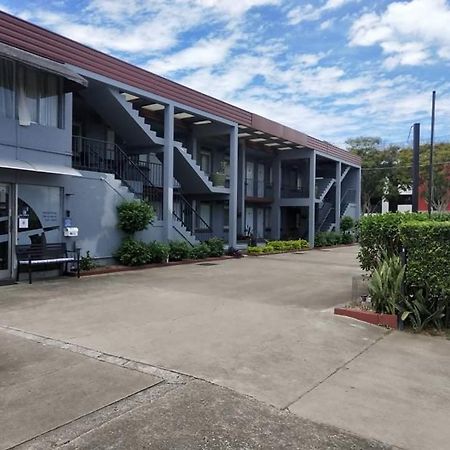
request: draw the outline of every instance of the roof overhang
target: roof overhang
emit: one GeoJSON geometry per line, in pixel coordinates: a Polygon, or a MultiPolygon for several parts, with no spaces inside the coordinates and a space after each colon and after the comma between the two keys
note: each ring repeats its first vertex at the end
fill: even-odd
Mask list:
{"type": "Polygon", "coordinates": [[[43,57],[34,54],[0,42],[0,57],[7,58],[36,69],[51,73],[63,78],[65,80],[64,87],[66,93],[87,87],[88,81],[65,65],[43,57]]]}
{"type": "Polygon", "coordinates": [[[59,175],[65,175],[70,176],[81,177],[82,173],[70,167],[59,165],[37,163],[21,160],[12,160],[4,159],[0,158],[0,169],[4,169],[21,170],[35,172],[45,173],[59,175]]]}

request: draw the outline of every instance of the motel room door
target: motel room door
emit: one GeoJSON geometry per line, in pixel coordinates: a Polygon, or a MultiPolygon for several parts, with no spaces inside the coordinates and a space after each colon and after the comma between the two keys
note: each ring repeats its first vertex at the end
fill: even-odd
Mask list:
{"type": "Polygon", "coordinates": [[[265,168],[264,164],[258,164],[257,169],[257,197],[262,198],[264,197],[265,179],[265,168]]]}
{"type": "Polygon", "coordinates": [[[258,208],[257,211],[257,217],[256,234],[257,238],[263,238],[264,236],[264,209],[262,208],[258,208]]]}
{"type": "Polygon", "coordinates": [[[9,185],[5,184],[0,184],[0,280],[8,279],[11,278],[11,234],[12,207],[11,200],[11,190],[9,185]]]}
{"type": "Polygon", "coordinates": [[[254,233],[254,219],[253,208],[251,207],[247,207],[246,210],[246,229],[250,228],[250,232],[253,233],[254,233]]]}
{"type": "Polygon", "coordinates": [[[247,161],[246,166],[246,196],[251,197],[255,196],[254,195],[254,163],[252,162],[247,161]]]}

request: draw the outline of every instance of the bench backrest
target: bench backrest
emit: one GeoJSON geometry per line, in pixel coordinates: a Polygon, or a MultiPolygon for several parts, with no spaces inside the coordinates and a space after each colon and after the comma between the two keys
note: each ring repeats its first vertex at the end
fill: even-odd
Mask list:
{"type": "Polygon", "coordinates": [[[65,257],[67,253],[66,243],[40,243],[38,244],[16,245],[16,255],[19,260],[37,260],[58,258],[65,257]]]}

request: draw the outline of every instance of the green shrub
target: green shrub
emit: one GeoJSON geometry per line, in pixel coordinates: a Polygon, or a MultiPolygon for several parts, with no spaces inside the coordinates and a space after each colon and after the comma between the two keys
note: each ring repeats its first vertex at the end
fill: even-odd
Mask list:
{"type": "Polygon", "coordinates": [[[404,298],[403,289],[403,282],[405,271],[405,267],[402,263],[400,257],[396,256],[390,256],[384,255],[383,261],[379,265],[374,271],[368,285],[368,289],[373,309],[378,313],[393,314],[397,313],[404,298]]]}
{"type": "Polygon", "coordinates": [[[342,233],[341,236],[341,243],[344,244],[352,244],[354,241],[354,237],[352,234],[348,233],[342,233]]]}
{"type": "Polygon", "coordinates": [[[169,256],[169,246],[165,243],[155,241],[146,245],[150,255],[150,259],[152,263],[162,263],[166,262],[169,256]]]}
{"type": "Polygon", "coordinates": [[[309,243],[305,240],[299,239],[298,240],[278,241],[268,241],[265,246],[255,247],[248,247],[248,253],[251,254],[272,253],[276,253],[285,252],[304,249],[309,247],[309,243]]]}
{"type": "Polygon", "coordinates": [[[141,241],[139,241],[129,238],[122,241],[121,245],[117,251],[115,256],[120,262],[122,264],[130,266],[135,266],[147,264],[151,262],[151,254],[147,244],[141,241]]]}
{"type": "Polygon", "coordinates": [[[343,217],[342,217],[340,225],[340,230],[344,233],[346,234],[351,232],[354,228],[355,223],[353,218],[349,216],[345,216],[343,217]]]}
{"type": "Polygon", "coordinates": [[[410,323],[414,331],[418,332],[424,329],[427,325],[432,324],[435,328],[440,329],[443,325],[442,320],[445,316],[445,311],[448,306],[448,298],[447,301],[444,295],[433,295],[429,293],[428,289],[421,290],[417,290],[405,298],[402,307],[402,312],[401,319],[410,323]]]}
{"type": "Polygon", "coordinates": [[[224,241],[221,239],[214,237],[206,241],[206,245],[209,247],[209,256],[214,257],[219,257],[224,255],[224,241]]]}
{"type": "Polygon", "coordinates": [[[327,245],[327,237],[325,232],[317,232],[315,236],[315,247],[323,247],[327,245]]]}
{"type": "Polygon", "coordinates": [[[435,222],[431,221],[421,222],[413,222],[405,223],[400,226],[400,236],[403,244],[407,251],[407,262],[406,283],[410,290],[425,289],[432,295],[443,294],[450,299],[450,222],[435,222]]]}
{"type": "MultiPolygon", "coordinates": [[[[385,214],[374,214],[365,216],[360,219],[358,227],[360,250],[358,254],[358,259],[363,270],[371,271],[375,269],[379,262],[383,253],[385,253],[389,256],[395,255],[399,255],[402,247],[400,235],[400,228],[402,224],[414,221],[428,221],[428,215],[421,213],[387,213],[385,214]]],[[[431,221],[442,222],[450,221],[450,214],[445,213],[431,214],[431,221]]]]}
{"type": "Polygon", "coordinates": [[[144,201],[136,200],[126,201],[122,203],[117,207],[118,215],[118,225],[119,229],[130,235],[132,235],[137,232],[146,229],[153,221],[155,217],[155,213],[153,207],[144,201]]]}
{"type": "Polygon", "coordinates": [[[249,246],[247,250],[248,254],[252,255],[253,254],[255,255],[264,253],[264,246],[249,246]]]}
{"type": "Polygon", "coordinates": [[[210,249],[208,245],[206,243],[202,243],[198,245],[197,245],[191,249],[190,256],[193,259],[203,259],[208,257],[210,253],[210,249]]]}
{"type": "Polygon", "coordinates": [[[90,251],[86,251],[86,256],[80,258],[80,270],[85,271],[89,271],[97,267],[97,266],[94,260],[90,255],[90,251]]]}
{"type": "Polygon", "coordinates": [[[330,246],[337,245],[341,244],[341,234],[336,232],[328,232],[326,235],[327,245],[330,246]]]}
{"type": "Polygon", "coordinates": [[[188,243],[184,241],[171,241],[169,244],[169,261],[180,261],[186,259],[190,257],[192,247],[188,243]]]}

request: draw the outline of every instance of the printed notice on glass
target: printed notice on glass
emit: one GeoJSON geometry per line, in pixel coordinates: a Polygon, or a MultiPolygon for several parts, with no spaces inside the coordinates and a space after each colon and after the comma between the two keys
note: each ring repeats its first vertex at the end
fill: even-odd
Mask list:
{"type": "Polygon", "coordinates": [[[19,223],[18,225],[19,229],[24,229],[28,228],[29,224],[29,219],[27,218],[19,218],[19,223]]]}

